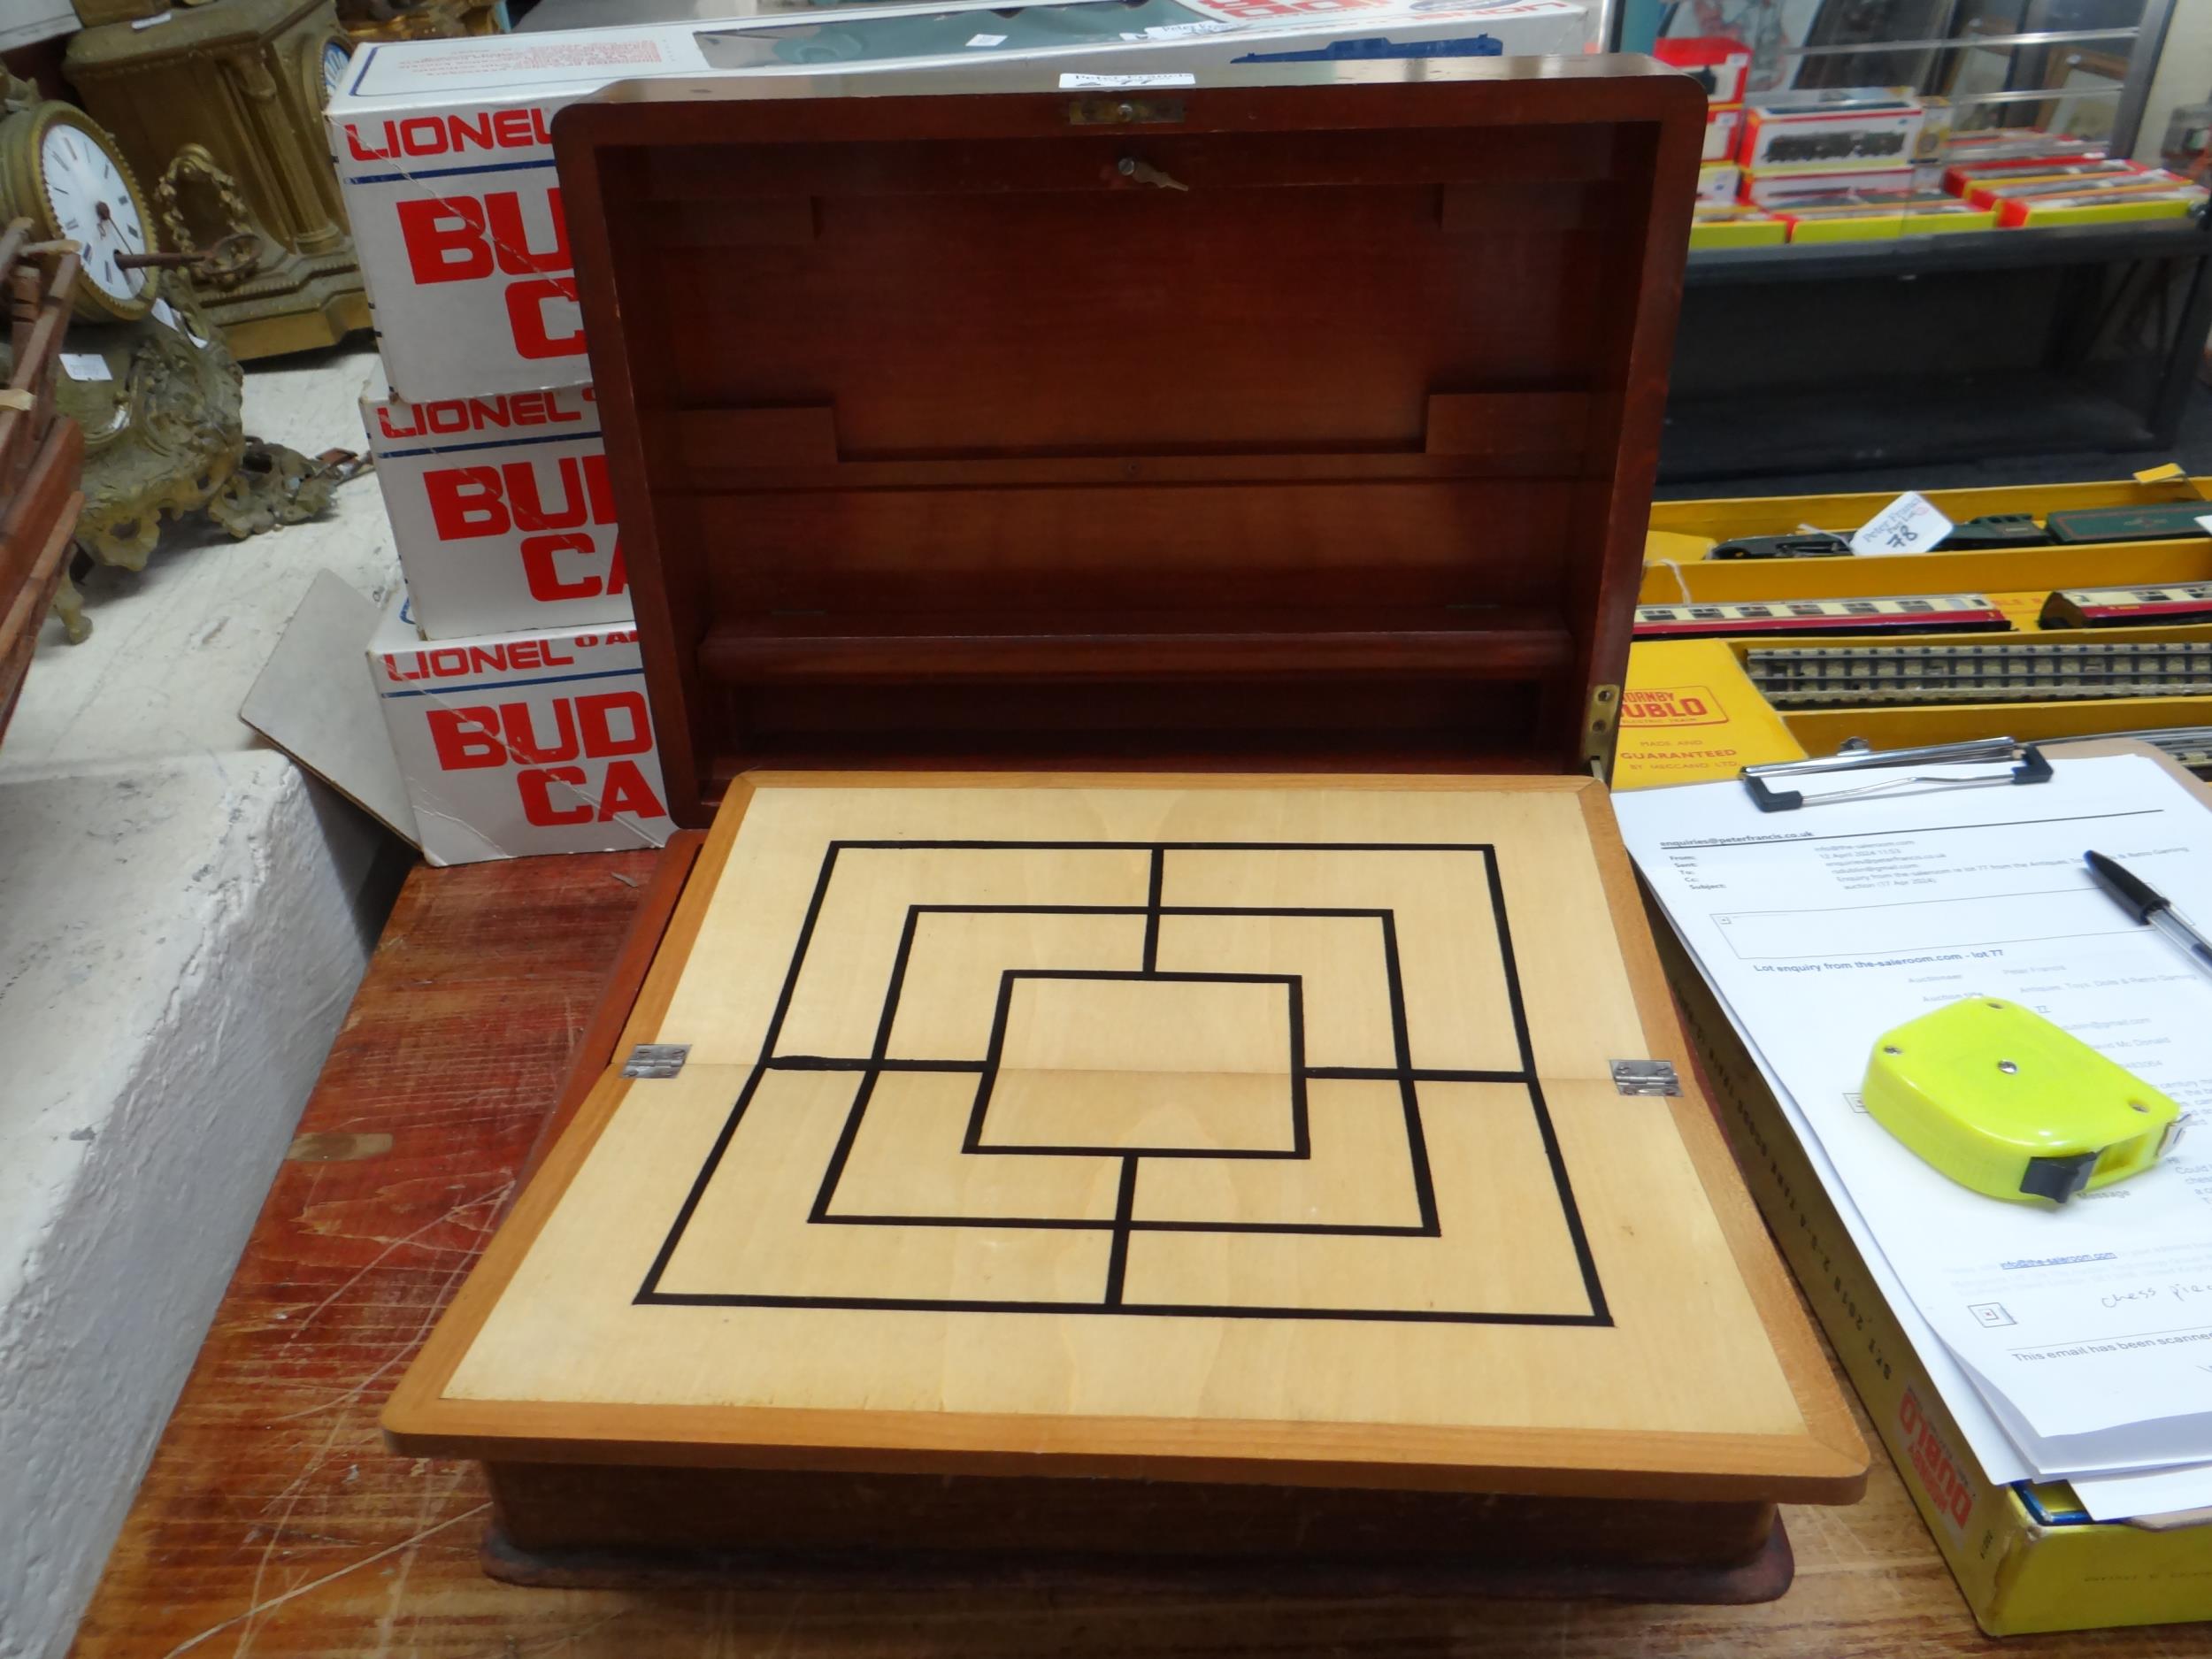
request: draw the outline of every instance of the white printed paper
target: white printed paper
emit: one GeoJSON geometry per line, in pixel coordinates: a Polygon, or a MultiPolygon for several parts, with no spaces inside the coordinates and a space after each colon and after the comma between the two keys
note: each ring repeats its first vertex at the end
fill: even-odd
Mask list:
{"type": "Polygon", "coordinates": [[[196,345],[205,347],[207,341],[192,329],[181,315],[165,299],[157,299],[151,308],[152,314],[160,321],[172,329],[184,334],[196,345]]]}
{"type": "Polygon", "coordinates": [[[1189,73],[1106,74],[1067,73],[1059,76],[1058,86],[1061,89],[1120,89],[1174,87],[1194,87],[1196,83],[1195,73],[1189,73]]]}
{"type": "Polygon", "coordinates": [[[2080,855],[2091,846],[2116,856],[2192,915],[2212,918],[2212,814],[2147,758],[2116,757],[2062,762],[2047,785],[1916,790],[1763,816],[1733,782],[1622,795],[1615,803],[1631,852],[1705,971],[1787,1090],[1912,1301],[1981,1387],[2034,1467],[2047,1474],[2212,1461],[2212,1134],[2188,1141],[2154,1170],[2055,1209],[2009,1203],[1970,1192],[1921,1161],[1864,1112],[1856,1095],[1875,1039],[1902,1022],[1967,995],[2003,995],[2045,1014],[2200,1115],[2212,1106],[2212,985],[2161,937],[2133,922],[2089,881],[2080,855]]]}
{"type": "Polygon", "coordinates": [[[113,374],[104,357],[96,353],[65,352],[59,353],[59,360],[65,372],[70,379],[81,382],[113,380],[113,374]]]}
{"type": "Polygon", "coordinates": [[[2094,1520],[2120,1521],[2212,1508],[2212,1464],[2196,1464],[2137,1473],[2073,1479],[2070,1483],[2078,1500],[2094,1520]]]}
{"type": "Polygon", "coordinates": [[[968,49],[987,49],[1002,45],[1009,37],[999,34],[979,33],[969,39],[965,43],[968,49]]]}
{"type": "Polygon", "coordinates": [[[1752,1059],[1801,1143],[1816,1176],[1829,1196],[1872,1282],[1884,1299],[1986,1479],[1999,1485],[2038,1478],[2039,1471],[2031,1466],[1978,1387],[1912,1301],[1837,1174],[1816,1134],[1757,1045],[1756,1039],[1722,997],[1722,1010],[1744,1039],[1752,1059]]]}
{"type": "Polygon", "coordinates": [[[1921,494],[1909,491],[1898,497],[1849,538],[1852,551],[1860,555],[1921,553],[1936,547],[1954,528],[1953,523],[1921,494]]]}

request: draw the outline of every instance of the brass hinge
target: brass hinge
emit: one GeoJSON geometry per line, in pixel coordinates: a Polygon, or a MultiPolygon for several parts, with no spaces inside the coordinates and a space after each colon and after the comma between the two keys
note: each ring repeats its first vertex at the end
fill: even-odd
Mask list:
{"type": "Polygon", "coordinates": [[[636,1079],[665,1079],[676,1077],[680,1073],[688,1054],[689,1044],[653,1043],[635,1045],[622,1069],[623,1077],[636,1079]]]}
{"type": "Polygon", "coordinates": [[[1617,685],[1605,684],[1593,688],[1583,728],[1580,758],[1592,772],[1602,781],[1609,776],[1617,739],[1621,689],[1617,685]]]}

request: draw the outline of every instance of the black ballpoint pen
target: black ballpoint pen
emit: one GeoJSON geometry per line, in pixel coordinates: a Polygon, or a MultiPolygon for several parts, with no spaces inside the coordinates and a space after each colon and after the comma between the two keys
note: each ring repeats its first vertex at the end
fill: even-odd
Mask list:
{"type": "Polygon", "coordinates": [[[2150,926],[2186,953],[2200,970],[2212,975],[2212,941],[2172,908],[2171,902],[2109,856],[2091,850],[2084,855],[2090,874],[2101,889],[2139,923],[2150,926]]]}

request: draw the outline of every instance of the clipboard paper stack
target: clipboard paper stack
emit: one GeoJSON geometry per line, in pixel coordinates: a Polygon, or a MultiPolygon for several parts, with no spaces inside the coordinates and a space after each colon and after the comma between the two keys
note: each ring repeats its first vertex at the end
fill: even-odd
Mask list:
{"type": "Polygon", "coordinates": [[[1979,1623],[1992,1634],[2212,1619],[2212,1133],[2200,1133],[2154,1170],[2059,1208],[2003,1203],[1960,1187],[1906,1150],[1866,1114],[1857,1096],[1871,1043],[1884,1031],[1967,995],[2006,996],[2045,1015],[2182,1103],[2204,1128],[2212,1113],[2212,982],[2093,887],[2080,853],[2095,846],[2139,869],[2185,911],[2212,912],[2212,794],[2147,748],[2060,758],[2001,738],[1974,745],[1831,757],[1725,782],[1617,795],[1617,814],[1651,900],[1666,914],[1659,945],[1747,1181],[1979,1623]]]}

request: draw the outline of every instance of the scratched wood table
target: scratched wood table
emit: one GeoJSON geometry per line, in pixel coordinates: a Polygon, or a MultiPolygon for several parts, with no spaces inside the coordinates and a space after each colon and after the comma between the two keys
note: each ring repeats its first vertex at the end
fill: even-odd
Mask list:
{"type": "Polygon", "coordinates": [[[1782,1601],[1747,1607],[1669,1607],[1439,1598],[869,1587],[605,1592],[511,1588],[482,1576],[477,1556],[488,1502],[472,1464],[401,1458],[385,1451],[374,1425],[385,1397],[479,1252],[561,1100],[575,1056],[611,1047],[617,1034],[591,1018],[603,986],[626,953],[649,888],[681,860],[641,852],[416,871],[408,882],[111,1560],[74,1650],[92,1656],[220,1655],[632,1655],[642,1654],[1008,1655],[1331,1653],[1512,1655],[2093,1654],[2107,1658],[2203,1653],[2201,1630],[2185,1627],[1991,1641],[1979,1634],[1889,1464],[1878,1458],[1864,1501],[1848,1509],[1787,1510],[1799,1576],[1782,1601]]]}

